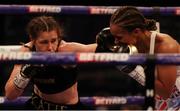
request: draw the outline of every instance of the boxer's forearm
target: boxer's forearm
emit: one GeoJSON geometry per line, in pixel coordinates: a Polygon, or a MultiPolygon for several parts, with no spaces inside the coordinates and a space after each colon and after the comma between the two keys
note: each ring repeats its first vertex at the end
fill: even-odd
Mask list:
{"type": "Polygon", "coordinates": [[[14,85],[13,81],[10,81],[6,84],[5,89],[5,97],[10,100],[16,99],[16,98],[22,94],[24,90],[18,88],[14,85]]]}
{"type": "Polygon", "coordinates": [[[163,85],[159,80],[155,80],[155,92],[158,96],[159,95],[163,97],[163,99],[167,99],[170,95],[170,93],[168,93],[167,89],[166,91],[163,85]]]}

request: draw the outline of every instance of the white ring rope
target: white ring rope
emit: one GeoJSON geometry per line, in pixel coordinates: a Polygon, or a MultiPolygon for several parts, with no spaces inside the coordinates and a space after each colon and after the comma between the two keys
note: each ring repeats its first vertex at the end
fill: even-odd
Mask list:
{"type": "Polygon", "coordinates": [[[152,61],[156,64],[165,64],[163,65],[170,64],[174,64],[179,65],[180,63],[180,54],[176,53],[177,54],[157,54],[153,55],[143,54],[138,54],[130,55],[126,53],[68,53],[60,52],[56,53],[44,52],[20,52],[18,51],[19,47],[17,46],[0,46],[0,62],[19,63],[36,63],[41,64],[45,63],[52,64],[72,64],[76,63],[80,64],[89,63],[104,63],[117,65],[120,64],[146,64],[151,61],[152,63],[152,61]]]}

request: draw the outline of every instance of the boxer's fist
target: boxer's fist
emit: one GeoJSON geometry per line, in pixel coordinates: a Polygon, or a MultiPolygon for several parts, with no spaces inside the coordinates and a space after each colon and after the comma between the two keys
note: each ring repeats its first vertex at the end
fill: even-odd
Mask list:
{"type": "Polygon", "coordinates": [[[19,89],[24,89],[27,85],[32,77],[38,73],[38,71],[42,69],[40,65],[33,65],[27,64],[23,64],[20,70],[20,73],[15,75],[14,81],[13,82],[16,88],[17,87],[19,89]]]}
{"type": "MultiPolygon", "coordinates": [[[[117,66],[120,71],[124,73],[129,73],[133,71],[136,67],[138,65],[119,65],[117,66]]],[[[125,49],[118,50],[117,52],[120,53],[125,53],[134,54],[138,53],[138,51],[136,47],[132,45],[127,45],[126,51],[125,49]]],[[[121,46],[120,48],[122,48],[121,46]]]]}
{"type": "Polygon", "coordinates": [[[96,41],[97,45],[96,52],[112,52],[111,49],[112,46],[114,46],[114,38],[110,32],[110,28],[109,27],[102,29],[96,36],[96,41]]]}
{"type": "Polygon", "coordinates": [[[97,47],[95,52],[117,52],[128,53],[130,51],[128,45],[123,43],[121,44],[116,45],[115,43],[115,39],[112,34],[111,35],[110,29],[108,26],[107,28],[103,28],[96,36],[96,39],[97,47]]]}
{"type": "MultiPolygon", "coordinates": [[[[132,45],[122,44],[118,44],[117,46],[114,42],[115,39],[114,38],[110,31],[110,28],[109,27],[102,29],[96,36],[96,41],[97,45],[96,52],[109,52],[122,53],[126,53],[133,54],[138,52],[136,47],[132,45]]],[[[120,69],[120,67],[119,65],[119,69],[125,73],[129,73],[136,68],[136,65],[123,65],[120,69]]]]}
{"type": "Polygon", "coordinates": [[[41,65],[34,65],[28,64],[24,64],[21,68],[20,73],[23,77],[28,78],[30,78],[37,74],[41,69],[42,71],[43,66],[41,65]]]}
{"type": "MultiPolygon", "coordinates": [[[[99,33],[98,33],[96,37],[96,41],[97,45],[96,52],[109,52],[120,53],[137,54],[138,52],[137,48],[135,46],[131,45],[123,44],[124,43],[116,45],[114,42],[115,40],[113,36],[110,31],[110,27],[102,29],[99,33]]],[[[144,86],[145,84],[145,80],[144,67],[143,67],[140,65],[134,65],[130,64],[132,65],[120,65],[116,66],[116,67],[120,72],[128,75],[134,79],[142,85],[144,86]]]]}
{"type": "MultiPolygon", "coordinates": [[[[115,67],[121,72],[127,74],[134,79],[143,86],[145,86],[145,71],[144,73],[145,66],[137,65],[119,65],[115,67]]],[[[138,52],[137,48],[136,47],[132,45],[128,45],[128,53],[131,54],[137,54],[138,52]]]]}

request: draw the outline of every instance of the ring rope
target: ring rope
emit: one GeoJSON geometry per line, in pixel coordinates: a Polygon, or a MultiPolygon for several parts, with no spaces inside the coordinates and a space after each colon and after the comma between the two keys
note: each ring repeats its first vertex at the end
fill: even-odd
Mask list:
{"type": "Polygon", "coordinates": [[[69,53],[63,52],[56,52],[58,53],[52,52],[27,52],[9,51],[1,51],[0,54],[0,63],[7,63],[22,64],[26,63],[37,64],[61,64],[65,65],[70,64],[85,64],[90,63],[115,65],[130,64],[146,64],[150,61],[154,62],[156,64],[163,64],[161,65],[172,64],[179,65],[180,63],[180,54],[176,53],[177,54],[157,54],[153,55],[147,54],[138,54],[130,55],[127,53],[77,53],[67,52],[69,53]]]}
{"type": "MultiPolygon", "coordinates": [[[[66,6],[48,5],[0,5],[0,13],[3,14],[10,14],[17,13],[21,14],[32,13],[51,13],[68,14],[85,14],[89,15],[93,14],[108,15],[114,13],[114,11],[120,6],[66,6]]],[[[180,7],[137,7],[143,14],[148,15],[156,14],[165,15],[175,15],[179,16],[180,14],[180,7]]]]}
{"type": "MultiPolygon", "coordinates": [[[[80,100],[83,104],[95,106],[101,106],[101,105],[105,106],[120,105],[129,105],[133,104],[134,105],[143,105],[144,103],[144,99],[146,99],[142,96],[128,96],[124,97],[114,96],[105,97],[101,96],[95,96],[91,97],[80,97],[80,100]]],[[[0,104],[8,105],[12,104],[13,105],[21,105],[25,104],[25,102],[31,97],[27,96],[21,96],[14,100],[8,101],[10,100],[8,100],[4,97],[0,97],[0,104]]]]}
{"type": "Polygon", "coordinates": [[[95,63],[100,63],[113,65],[124,64],[149,64],[147,68],[149,67],[149,68],[152,72],[149,72],[149,74],[146,74],[146,84],[146,91],[145,104],[147,108],[147,109],[152,108],[154,108],[154,77],[153,73],[154,73],[154,68],[155,64],[180,64],[180,55],[178,54],[154,54],[156,55],[142,54],[130,55],[126,53],[64,53],[60,52],[56,53],[48,52],[29,52],[9,51],[1,51],[0,54],[0,63],[2,62],[15,63],[19,63],[43,64],[76,64],[95,63]]]}

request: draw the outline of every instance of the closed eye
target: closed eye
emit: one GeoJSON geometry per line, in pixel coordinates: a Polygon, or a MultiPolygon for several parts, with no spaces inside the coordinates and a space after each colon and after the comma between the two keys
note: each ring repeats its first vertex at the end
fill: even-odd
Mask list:
{"type": "Polygon", "coordinates": [[[38,43],[42,44],[48,44],[48,40],[43,40],[38,43]]]}
{"type": "Polygon", "coordinates": [[[51,43],[54,43],[59,40],[56,38],[54,39],[53,40],[52,38],[51,43]]]}
{"type": "Polygon", "coordinates": [[[121,36],[116,36],[116,39],[120,40],[124,37],[121,36]]]}

